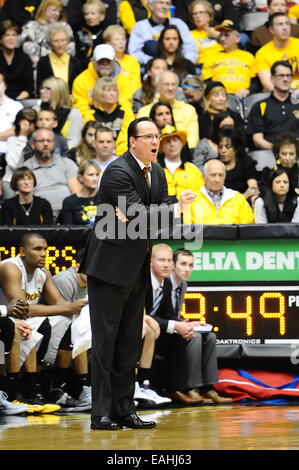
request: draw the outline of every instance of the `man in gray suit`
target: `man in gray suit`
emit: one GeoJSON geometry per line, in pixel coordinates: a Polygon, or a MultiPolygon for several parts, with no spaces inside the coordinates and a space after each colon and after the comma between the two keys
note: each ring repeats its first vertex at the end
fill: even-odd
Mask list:
{"type": "MultiPolygon", "coordinates": [[[[193,339],[195,349],[190,350],[190,355],[197,351],[197,355],[196,372],[198,376],[198,382],[200,385],[195,390],[189,391],[189,395],[194,398],[202,398],[203,404],[218,403],[231,403],[232,399],[219,396],[212,386],[218,382],[217,358],[216,353],[216,337],[214,333],[196,331],[194,327],[199,325],[199,321],[188,321],[184,320],[179,323],[179,329],[177,322],[175,328],[181,336],[186,340],[193,339]]],[[[192,252],[183,248],[179,248],[173,252],[173,270],[170,275],[170,279],[172,284],[172,304],[176,317],[181,320],[181,312],[187,287],[187,282],[191,275],[194,265],[194,258],[192,252]]],[[[186,353],[188,353],[188,349],[186,346],[186,353]]]]}

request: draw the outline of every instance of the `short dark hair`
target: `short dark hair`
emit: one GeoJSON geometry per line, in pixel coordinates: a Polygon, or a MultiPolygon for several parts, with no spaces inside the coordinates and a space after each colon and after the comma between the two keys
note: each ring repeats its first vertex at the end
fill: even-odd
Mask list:
{"type": "Polygon", "coordinates": [[[103,132],[108,132],[112,134],[112,135],[114,139],[113,131],[110,127],[102,125],[101,126],[96,128],[95,136],[97,136],[98,132],[105,133],[103,132]]]}
{"type": "Polygon", "coordinates": [[[272,76],[273,76],[277,73],[276,72],[278,66],[283,66],[289,68],[292,74],[293,74],[293,71],[292,66],[290,62],[286,60],[280,60],[282,61],[277,61],[272,64],[270,71],[272,76]]]}
{"type": "Polygon", "coordinates": [[[27,243],[33,238],[35,237],[41,240],[46,240],[44,236],[37,232],[28,232],[23,235],[20,242],[20,247],[26,247],[27,243]]]}
{"type": "Polygon", "coordinates": [[[37,124],[36,123],[38,115],[36,110],[32,108],[22,108],[17,114],[14,122],[15,130],[15,134],[18,136],[20,132],[20,120],[25,119],[31,123],[37,124]]]}
{"type": "Polygon", "coordinates": [[[291,132],[287,131],[280,134],[274,139],[273,144],[273,152],[277,160],[280,150],[283,145],[294,145],[296,149],[296,156],[298,156],[299,154],[299,143],[295,134],[291,132]]]}
{"type": "Polygon", "coordinates": [[[18,189],[17,184],[20,178],[27,174],[32,176],[34,181],[34,188],[36,185],[37,181],[34,173],[30,168],[23,166],[24,167],[17,168],[14,172],[11,179],[10,186],[13,191],[18,191],[18,189]]]}
{"type": "Polygon", "coordinates": [[[182,256],[190,256],[194,257],[193,253],[189,250],[182,248],[177,248],[173,253],[173,260],[174,264],[176,264],[178,257],[181,253],[182,256]]]}
{"type": "Polygon", "coordinates": [[[19,28],[17,24],[13,21],[10,19],[6,19],[0,23],[0,38],[4,37],[3,36],[8,30],[13,29],[18,35],[19,31],[19,28]]]}
{"type": "Polygon", "coordinates": [[[135,137],[138,135],[137,132],[137,128],[139,123],[142,122],[147,122],[145,121],[151,122],[155,125],[156,125],[154,121],[149,117],[141,117],[134,120],[129,124],[127,133],[128,137],[128,149],[130,146],[130,137],[135,137]]]}
{"type": "Polygon", "coordinates": [[[274,20],[275,18],[280,16],[284,16],[288,18],[288,14],[285,12],[277,12],[273,13],[273,14],[269,16],[268,22],[270,27],[273,27],[274,20]]]}

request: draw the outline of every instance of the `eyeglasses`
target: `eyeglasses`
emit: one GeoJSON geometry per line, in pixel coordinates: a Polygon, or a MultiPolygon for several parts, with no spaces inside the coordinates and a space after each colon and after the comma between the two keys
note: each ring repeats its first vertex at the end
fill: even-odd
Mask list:
{"type": "Polygon", "coordinates": [[[207,14],[209,13],[206,11],[196,11],[198,12],[194,12],[193,11],[192,16],[197,16],[207,14]]]}
{"type": "Polygon", "coordinates": [[[135,139],[139,138],[143,138],[144,140],[148,142],[152,142],[152,141],[156,140],[160,141],[162,136],[160,135],[162,134],[146,134],[144,135],[140,135],[134,136],[135,139]]]}
{"type": "Polygon", "coordinates": [[[279,79],[281,79],[285,78],[290,79],[292,78],[292,74],[275,74],[274,76],[279,79]]]}

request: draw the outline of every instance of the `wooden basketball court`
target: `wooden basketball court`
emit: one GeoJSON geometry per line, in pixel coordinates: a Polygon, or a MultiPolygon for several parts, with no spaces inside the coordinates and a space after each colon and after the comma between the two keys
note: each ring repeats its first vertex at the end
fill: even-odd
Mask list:
{"type": "MultiPolygon", "coordinates": [[[[145,419],[156,420],[158,424],[156,429],[142,430],[95,431],[90,431],[90,415],[85,413],[30,416],[14,416],[8,417],[0,416],[0,450],[42,450],[71,451],[76,450],[89,451],[94,450],[109,451],[120,450],[132,451],[132,455],[137,451],[170,450],[183,451],[182,455],[187,455],[188,451],[209,450],[299,450],[299,403],[293,404],[276,406],[262,404],[244,405],[240,404],[203,406],[143,411],[138,412],[145,419]]],[[[110,452],[111,458],[116,454],[110,452]]],[[[183,466],[177,462],[177,467],[183,466]]]]}

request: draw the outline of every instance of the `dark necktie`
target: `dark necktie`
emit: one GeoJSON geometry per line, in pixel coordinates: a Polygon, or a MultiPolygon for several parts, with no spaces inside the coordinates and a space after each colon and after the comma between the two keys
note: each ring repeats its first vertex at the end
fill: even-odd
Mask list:
{"type": "Polygon", "coordinates": [[[144,174],[147,185],[150,188],[151,187],[149,178],[149,174],[151,170],[150,167],[145,166],[143,169],[144,174]]]}
{"type": "Polygon", "coordinates": [[[179,317],[180,313],[179,309],[180,299],[181,292],[181,288],[179,285],[175,290],[175,312],[177,317],[179,317]]]}
{"type": "Polygon", "coordinates": [[[160,284],[159,287],[157,289],[156,294],[154,300],[152,309],[150,313],[151,316],[155,316],[162,300],[163,296],[163,288],[160,284]]]}

